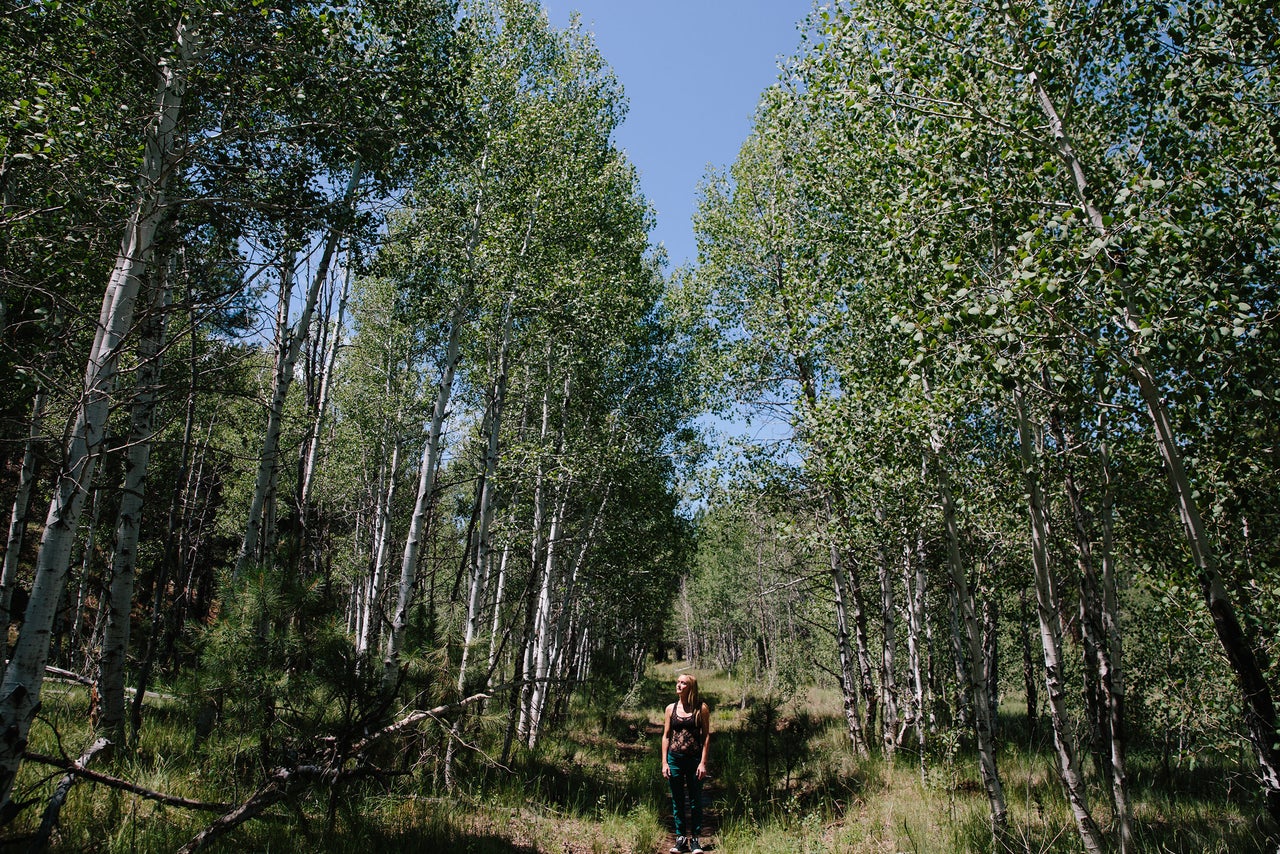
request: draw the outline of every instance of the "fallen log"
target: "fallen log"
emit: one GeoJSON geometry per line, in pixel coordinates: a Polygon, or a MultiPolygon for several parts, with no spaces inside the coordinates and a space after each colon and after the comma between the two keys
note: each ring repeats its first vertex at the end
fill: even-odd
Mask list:
{"type": "MultiPolygon", "coordinates": [[[[46,665],[45,671],[47,680],[77,684],[92,688],[96,684],[93,679],[69,670],[50,665],[46,665]]],[[[176,695],[151,691],[145,691],[144,700],[162,700],[175,701],[181,699],[176,695]]],[[[136,696],[136,688],[125,686],[124,693],[129,696],[136,696]]]]}

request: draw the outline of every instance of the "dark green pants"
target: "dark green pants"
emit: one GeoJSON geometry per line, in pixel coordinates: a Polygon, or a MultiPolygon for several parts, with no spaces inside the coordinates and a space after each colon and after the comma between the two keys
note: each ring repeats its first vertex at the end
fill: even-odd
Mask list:
{"type": "Polygon", "coordinates": [[[698,836],[702,829],[702,780],[697,777],[697,768],[700,762],[700,754],[691,755],[669,752],[667,756],[667,763],[670,774],[669,783],[672,802],[672,811],[676,836],[698,836]],[[689,803],[690,821],[687,825],[684,819],[684,803],[687,795],[689,803]]]}

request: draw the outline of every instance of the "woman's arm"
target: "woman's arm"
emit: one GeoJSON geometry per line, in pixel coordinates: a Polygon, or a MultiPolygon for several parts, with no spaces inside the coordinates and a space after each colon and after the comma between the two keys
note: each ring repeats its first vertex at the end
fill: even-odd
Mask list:
{"type": "Polygon", "coordinates": [[[674,704],[666,706],[664,718],[664,724],[660,757],[661,773],[664,779],[670,778],[670,769],[667,760],[670,738],[671,717],[674,704]]]}
{"type": "Polygon", "coordinates": [[[702,753],[699,765],[696,772],[699,779],[705,779],[708,775],[709,748],[711,731],[709,706],[704,703],[699,716],[702,733],[702,753]]]}

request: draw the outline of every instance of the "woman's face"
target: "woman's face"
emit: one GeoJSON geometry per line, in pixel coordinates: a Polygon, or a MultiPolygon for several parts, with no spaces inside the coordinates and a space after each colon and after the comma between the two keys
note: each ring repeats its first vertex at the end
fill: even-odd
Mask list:
{"type": "Polygon", "coordinates": [[[685,677],[678,677],[676,684],[677,695],[682,699],[687,698],[691,688],[691,682],[685,677]]]}

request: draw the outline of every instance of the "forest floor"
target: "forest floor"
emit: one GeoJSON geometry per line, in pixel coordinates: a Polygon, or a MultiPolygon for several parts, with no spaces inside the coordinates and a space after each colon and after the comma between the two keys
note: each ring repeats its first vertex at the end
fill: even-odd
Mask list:
{"type": "MultiPolygon", "coordinates": [[[[938,732],[926,757],[904,747],[895,759],[857,759],[848,747],[839,695],[821,687],[783,691],[699,671],[702,693],[713,709],[711,763],[702,840],[707,851],[737,854],[871,854],[976,852],[1077,853],[1080,844],[1057,777],[1047,725],[1030,732],[1014,707],[1002,716],[1001,773],[1009,803],[1010,833],[1001,845],[992,846],[986,801],[974,761],[957,735],[938,732]]],[[[505,715],[475,718],[456,761],[456,789],[445,795],[439,776],[439,758],[449,730],[429,727],[419,735],[422,760],[387,780],[343,789],[340,797],[326,787],[314,787],[232,832],[210,851],[315,852],[354,854],[437,851],[453,854],[665,854],[674,841],[668,790],[659,770],[663,707],[674,699],[675,663],[654,665],[642,683],[625,696],[601,692],[580,699],[534,753],[517,751],[509,763],[498,765],[505,715]]],[[[1216,764],[1173,765],[1147,747],[1133,750],[1130,774],[1137,851],[1232,854],[1275,851],[1258,813],[1247,767],[1235,756],[1216,764]]],[[[252,740],[242,735],[192,751],[190,711],[177,703],[157,700],[137,751],[104,765],[101,770],[154,790],[196,799],[241,802],[260,782],[252,740]]],[[[86,781],[71,789],[50,852],[173,852],[210,824],[212,815],[168,807],[86,781]]],[[[86,698],[78,687],[48,694],[31,749],[53,755],[72,754],[91,735],[84,717],[86,698]]],[[[42,807],[61,773],[29,762],[23,768],[18,790],[32,807],[0,833],[0,853],[28,850],[42,807]]],[[[1092,780],[1095,817],[1110,831],[1103,788],[1092,780]]]]}
{"type": "MultiPolygon", "coordinates": [[[[713,709],[712,774],[705,787],[704,849],[729,854],[872,854],[976,852],[1078,853],[1081,843],[1062,794],[1048,725],[1028,731],[1014,704],[1004,716],[1001,768],[1010,810],[1010,834],[997,845],[991,837],[987,801],[974,760],[958,735],[940,733],[922,763],[918,752],[904,747],[895,760],[855,758],[849,749],[839,695],[829,690],[772,691],[718,674],[699,673],[703,694],[713,709]]],[[[658,664],[617,713],[577,719],[548,746],[546,762],[577,766],[579,793],[559,795],[560,803],[595,801],[596,809],[570,808],[548,815],[550,788],[527,799],[528,810],[543,817],[533,832],[513,834],[511,851],[528,854],[666,854],[675,839],[666,784],[660,777],[661,720],[664,706],[674,698],[676,664],[658,664]]],[[[1255,812],[1239,765],[1161,768],[1149,750],[1134,750],[1131,776],[1137,850],[1184,853],[1249,854],[1275,850],[1255,812]]],[[[1103,790],[1093,779],[1094,813],[1106,833],[1112,828],[1103,790]]]]}

